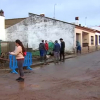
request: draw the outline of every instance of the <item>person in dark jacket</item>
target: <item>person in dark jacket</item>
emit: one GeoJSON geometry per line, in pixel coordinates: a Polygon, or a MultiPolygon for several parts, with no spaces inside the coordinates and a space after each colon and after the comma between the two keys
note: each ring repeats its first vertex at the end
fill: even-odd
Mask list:
{"type": "Polygon", "coordinates": [[[46,63],[46,50],[44,42],[44,40],[42,40],[42,41],[39,45],[40,57],[42,63],[43,59],[46,63]]]}
{"type": "Polygon", "coordinates": [[[60,40],[61,44],[60,53],[60,62],[62,59],[62,55],[63,57],[63,62],[65,59],[64,53],[65,51],[65,43],[61,37],[60,40]]]}
{"type": "Polygon", "coordinates": [[[58,64],[59,60],[59,56],[60,50],[60,45],[56,39],[54,46],[54,50],[53,48],[54,54],[55,62],[57,62],[58,64]]]}

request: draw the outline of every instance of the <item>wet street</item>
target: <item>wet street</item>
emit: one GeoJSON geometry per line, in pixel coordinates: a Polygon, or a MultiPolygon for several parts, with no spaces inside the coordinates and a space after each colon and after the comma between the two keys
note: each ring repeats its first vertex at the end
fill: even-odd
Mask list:
{"type": "Polygon", "coordinates": [[[18,78],[18,75],[9,73],[0,74],[0,100],[100,100],[100,51],[96,52],[88,54],[81,56],[79,56],[75,58],[67,59],[64,63],[62,62],[58,64],[56,64],[52,63],[46,66],[42,66],[34,68],[33,67],[33,71],[31,73],[25,72],[25,82],[21,82],[19,83],[14,79],[18,78]]]}

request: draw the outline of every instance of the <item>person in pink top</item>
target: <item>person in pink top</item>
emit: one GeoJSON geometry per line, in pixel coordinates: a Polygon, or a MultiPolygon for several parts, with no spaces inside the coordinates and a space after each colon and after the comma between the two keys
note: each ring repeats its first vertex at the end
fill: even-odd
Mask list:
{"type": "Polygon", "coordinates": [[[20,40],[16,40],[15,42],[16,44],[16,48],[14,52],[8,52],[12,55],[15,55],[16,56],[18,68],[20,77],[17,79],[16,80],[16,81],[21,82],[25,81],[24,80],[24,73],[23,69],[24,57],[25,49],[21,41],[20,40]]]}

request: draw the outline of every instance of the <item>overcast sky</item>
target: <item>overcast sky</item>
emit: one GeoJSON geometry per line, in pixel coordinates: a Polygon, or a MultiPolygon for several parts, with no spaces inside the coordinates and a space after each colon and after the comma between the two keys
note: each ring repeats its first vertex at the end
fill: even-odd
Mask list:
{"type": "Polygon", "coordinates": [[[55,15],[56,19],[57,19],[68,22],[75,22],[75,17],[78,16],[79,18],[79,23],[82,23],[80,24],[85,25],[85,17],[87,17],[86,24],[87,22],[87,26],[93,25],[92,26],[96,25],[100,25],[100,0],[0,0],[0,9],[3,9],[4,10],[6,19],[17,18],[27,17],[29,12],[33,13],[38,14],[44,13],[45,15],[45,16],[53,18],[54,16],[54,4],[56,4],[55,9],[55,15]]]}

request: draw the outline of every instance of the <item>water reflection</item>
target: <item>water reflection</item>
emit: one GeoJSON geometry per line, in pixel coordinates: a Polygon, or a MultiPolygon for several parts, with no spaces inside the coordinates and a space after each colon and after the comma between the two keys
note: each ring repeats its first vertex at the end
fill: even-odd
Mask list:
{"type": "Polygon", "coordinates": [[[19,82],[19,89],[22,90],[25,88],[25,82],[19,82]]]}

